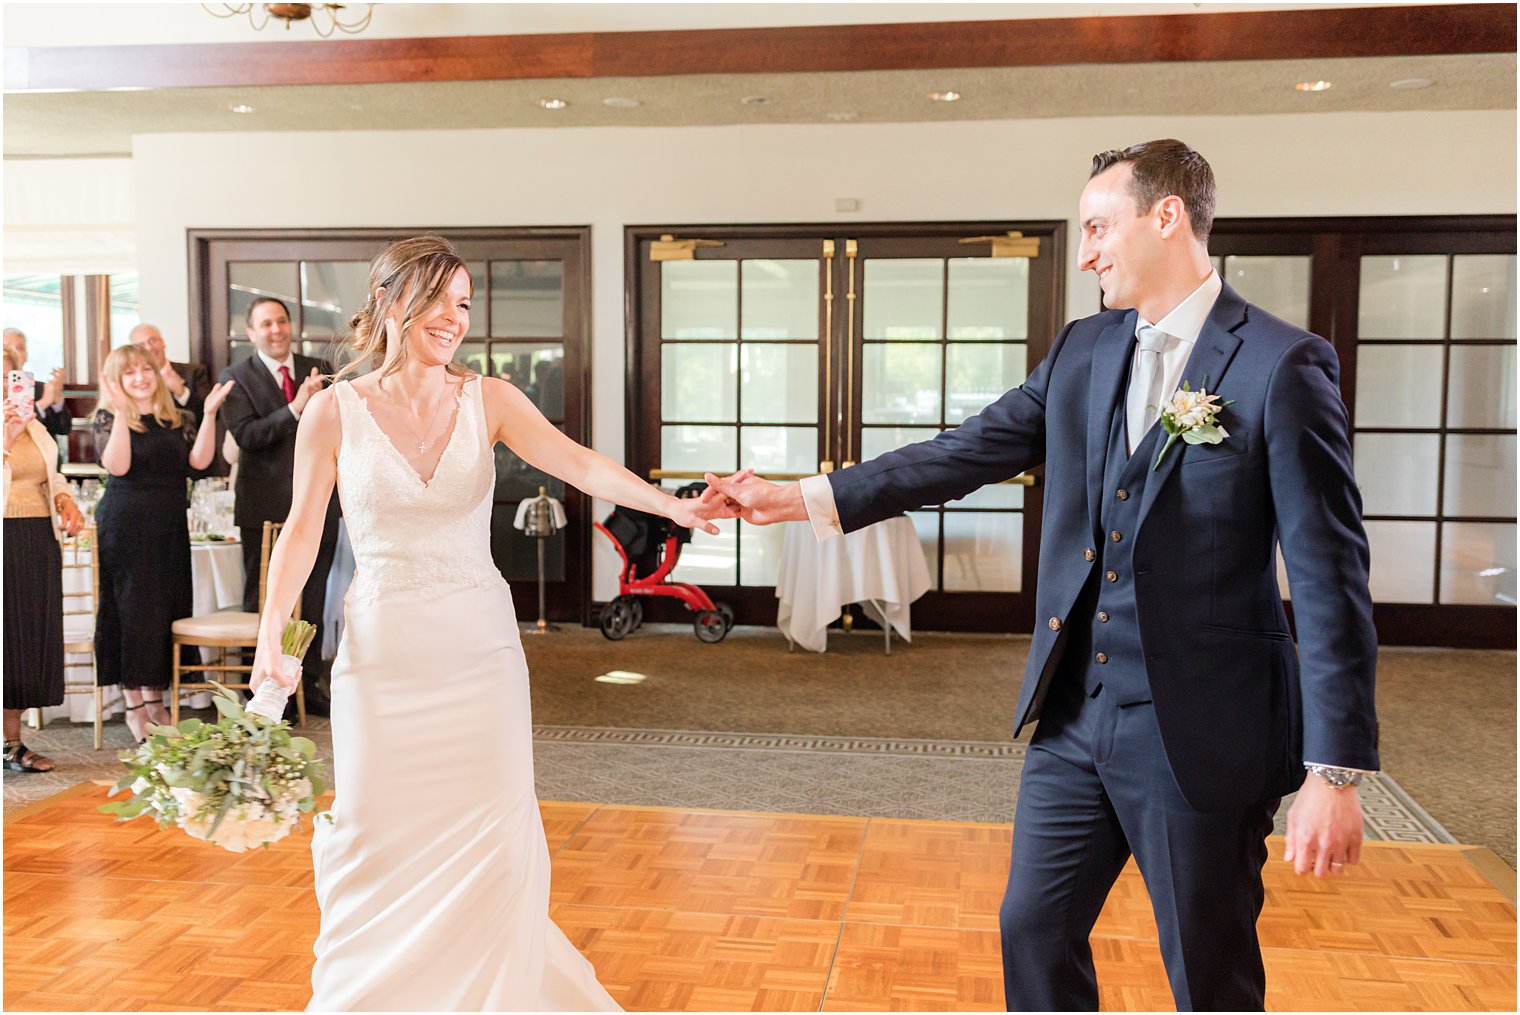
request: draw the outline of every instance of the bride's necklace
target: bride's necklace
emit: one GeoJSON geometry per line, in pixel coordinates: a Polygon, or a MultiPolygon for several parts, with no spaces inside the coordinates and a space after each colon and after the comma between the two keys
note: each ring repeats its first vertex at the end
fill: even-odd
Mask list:
{"type": "Polygon", "coordinates": [[[416,456],[424,455],[432,442],[427,437],[432,434],[442,410],[450,402],[455,400],[451,395],[446,395],[441,400],[427,426],[420,434],[411,427],[406,421],[405,414],[403,414],[403,423],[408,431],[416,440],[416,456]]]}

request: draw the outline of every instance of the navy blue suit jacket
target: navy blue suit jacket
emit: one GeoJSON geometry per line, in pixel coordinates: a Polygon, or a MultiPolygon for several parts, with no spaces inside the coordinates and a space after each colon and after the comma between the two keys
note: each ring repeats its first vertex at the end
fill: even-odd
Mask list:
{"type": "MultiPolygon", "coordinates": [[[[1133,551],[1138,631],[1166,756],[1185,799],[1203,811],[1236,806],[1298,788],[1304,761],[1364,769],[1378,769],[1374,690],[1376,642],[1368,583],[1368,549],[1352,467],[1347,413],[1338,390],[1339,363],[1330,344],[1249,304],[1225,285],[1196,343],[1183,378],[1232,402],[1219,417],[1230,436],[1219,445],[1174,444],[1145,485],[1133,551]],[[1299,636],[1295,653],[1278,587],[1274,547],[1282,542],[1299,636]]],[[[1135,311],[1109,311],[1068,324],[1027,381],[957,428],[829,476],[842,528],[849,531],[924,505],[939,504],[1044,463],[1045,485],[1034,633],[1014,733],[1037,717],[1065,642],[1049,621],[1088,623],[1071,612],[1095,564],[1082,551],[1099,543],[1101,485],[1113,411],[1125,396],[1136,323],[1135,311]]]]}

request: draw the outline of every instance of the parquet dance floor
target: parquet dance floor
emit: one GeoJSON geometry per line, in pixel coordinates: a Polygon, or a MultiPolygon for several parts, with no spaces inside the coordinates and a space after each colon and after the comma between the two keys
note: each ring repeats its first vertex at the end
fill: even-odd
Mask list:
{"type": "MultiPolygon", "coordinates": [[[[1008,826],[545,802],[542,808],[554,865],[551,915],[592,961],[615,999],[636,1010],[999,1010],[1002,1005],[997,920],[1011,832],[1008,826]]],[[[6,817],[4,1003],[9,1010],[287,1010],[304,1008],[318,916],[312,894],[308,833],[296,833],[270,850],[231,854],[142,820],[121,826],[94,810],[105,790],[88,783],[6,817]]],[[[1340,880],[1298,879],[1280,860],[1282,842],[1273,839],[1260,929],[1269,979],[1268,1008],[1303,1010],[1515,1010],[1516,922],[1512,872],[1488,852],[1458,846],[1367,844],[1362,865],[1340,880]]],[[[1132,865],[1121,878],[1094,934],[1105,1009],[1171,1008],[1145,888],[1132,865]]]]}

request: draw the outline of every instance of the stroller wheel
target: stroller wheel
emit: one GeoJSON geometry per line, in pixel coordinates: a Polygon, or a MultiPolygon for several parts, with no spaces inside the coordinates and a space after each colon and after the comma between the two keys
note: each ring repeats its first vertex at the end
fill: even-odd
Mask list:
{"type": "Polygon", "coordinates": [[[636,631],[642,624],[644,617],[644,610],[641,598],[637,597],[629,596],[627,597],[619,597],[624,599],[629,603],[632,613],[632,619],[629,632],[636,631]]]}
{"type": "Polygon", "coordinates": [[[614,641],[624,639],[633,629],[634,611],[627,597],[619,596],[610,602],[602,613],[600,623],[602,634],[608,639],[614,641]]]}
{"type": "Polygon", "coordinates": [[[715,608],[723,617],[726,627],[731,629],[735,622],[735,617],[733,609],[729,604],[722,602],[715,602],[715,608]]]}
{"type": "Polygon", "coordinates": [[[698,611],[693,621],[694,633],[699,640],[705,643],[715,643],[721,641],[728,632],[728,626],[722,614],[716,610],[698,611]]]}

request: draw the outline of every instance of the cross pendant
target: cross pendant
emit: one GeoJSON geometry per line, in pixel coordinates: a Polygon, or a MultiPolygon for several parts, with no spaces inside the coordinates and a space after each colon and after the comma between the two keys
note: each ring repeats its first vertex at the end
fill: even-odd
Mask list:
{"type": "Polygon", "coordinates": [[[426,449],[426,444],[423,442],[419,442],[417,449],[417,453],[420,454],[424,453],[426,449]]]}

